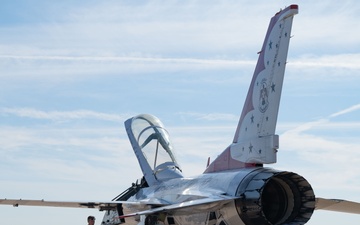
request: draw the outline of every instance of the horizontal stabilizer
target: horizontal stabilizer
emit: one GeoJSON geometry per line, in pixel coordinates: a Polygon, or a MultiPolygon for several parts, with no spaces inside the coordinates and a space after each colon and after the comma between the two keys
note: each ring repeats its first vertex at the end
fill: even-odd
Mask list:
{"type": "Polygon", "coordinates": [[[325,210],[341,212],[348,213],[356,214],[360,214],[360,203],[356,202],[348,201],[346,200],[332,199],[316,198],[316,210],[325,210]]]}
{"type": "Polygon", "coordinates": [[[164,206],[147,210],[137,212],[121,216],[119,217],[122,218],[131,217],[141,215],[147,215],[157,213],[165,212],[167,213],[172,212],[170,213],[179,215],[183,214],[187,214],[186,215],[195,213],[212,211],[216,210],[220,208],[224,205],[235,199],[239,198],[238,197],[226,196],[218,196],[214,198],[208,197],[210,198],[205,198],[188,201],[169,205],[164,206]]]}

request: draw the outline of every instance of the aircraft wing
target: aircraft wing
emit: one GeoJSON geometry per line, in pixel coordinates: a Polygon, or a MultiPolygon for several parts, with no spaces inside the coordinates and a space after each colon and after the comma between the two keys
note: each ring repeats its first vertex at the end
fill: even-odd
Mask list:
{"type": "Polygon", "coordinates": [[[23,206],[42,206],[59,207],[80,208],[95,208],[100,210],[100,211],[104,210],[108,210],[115,209],[118,204],[122,204],[126,203],[126,204],[140,207],[144,207],[150,204],[147,203],[135,202],[120,201],[98,202],[81,202],[59,201],[54,201],[36,200],[14,199],[0,199],[0,205],[13,205],[14,207],[23,206]]]}
{"type": "Polygon", "coordinates": [[[119,217],[121,218],[132,217],[134,216],[151,214],[165,212],[179,215],[182,214],[189,214],[203,212],[208,212],[219,208],[235,199],[240,198],[238,197],[227,196],[223,195],[223,196],[210,197],[193,200],[183,202],[159,207],[133,213],[127,214],[119,217]]]}
{"type": "Polygon", "coordinates": [[[316,198],[316,210],[325,210],[341,212],[348,213],[356,214],[360,214],[360,203],[356,202],[349,201],[345,200],[336,199],[332,199],[316,198]]]}
{"type": "Polygon", "coordinates": [[[205,211],[214,210],[219,208],[224,205],[228,203],[232,200],[238,198],[230,196],[221,195],[219,196],[215,196],[192,200],[187,201],[179,203],[165,205],[158,202],[150,201],[133,202],[123,201],[95,202],[84,202],[62,201],[29,200],[21,199],[0,199],[0,205],[13,205],[14,207],[23,206],[39,206],[58,207],[81,208],[95,208],[101,211],[106,210],[116,210],[117,205],[121,204],[128,213],[124,215],[120,216],[121,218],[137,216],[138,215],[145,215],[162,212],[170,212],[174,213],[176,210],[176,214],[186,213],[186,214],[205,211]],[[129,210],[133,212],[133,211],[137,211],[133,213],[129,213],[129,210]],[[151,206],[155,208],[148,209],[151,206]],[[146,210],[138,211],[140,209],[144,209],[146,210]]]}

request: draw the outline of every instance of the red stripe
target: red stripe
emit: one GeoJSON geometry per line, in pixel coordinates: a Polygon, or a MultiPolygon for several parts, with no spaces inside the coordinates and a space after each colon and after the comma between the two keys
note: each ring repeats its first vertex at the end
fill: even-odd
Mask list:
{"type": "Polygon", "coordinates": [[[298,9],[298,5],[297,5],[293,4],[295,5],[290,5],[290,9],[298,9]]]}

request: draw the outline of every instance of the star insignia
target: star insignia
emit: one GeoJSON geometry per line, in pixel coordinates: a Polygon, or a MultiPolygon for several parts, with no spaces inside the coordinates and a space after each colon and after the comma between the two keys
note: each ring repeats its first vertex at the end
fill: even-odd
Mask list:
{"type": "Polygon", "coordinates": [[[269,44],[269,49],[272,49],[272,41],[270,41],[269,44]]]}
{"type": "Polygon", "coordinates": [[[271,86],[271,91],[274,92],[275,92],[275,86],[276,86],[273,82],[271,86]]]}
{"type": "Polygon", "coordinates": [[[251,142],[249,148],[249,153],[252,153],[253,145],[252,147],[251,142]]]}

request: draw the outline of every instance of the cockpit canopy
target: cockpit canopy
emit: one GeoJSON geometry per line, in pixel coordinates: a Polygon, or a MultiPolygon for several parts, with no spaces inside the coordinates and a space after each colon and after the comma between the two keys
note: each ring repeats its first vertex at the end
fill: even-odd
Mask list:
{"type": "Polygon", "coordinates": [[[181,170],[173,153],[173,148],[170,141],[169,135],[160,120],[154,116],[146,114],[141,114],[126,121],[125,124],[127,132],[135,153],[137,157],[144,175],[149,185],[157,183],[160,181],[182,177],[181,170]]]}

